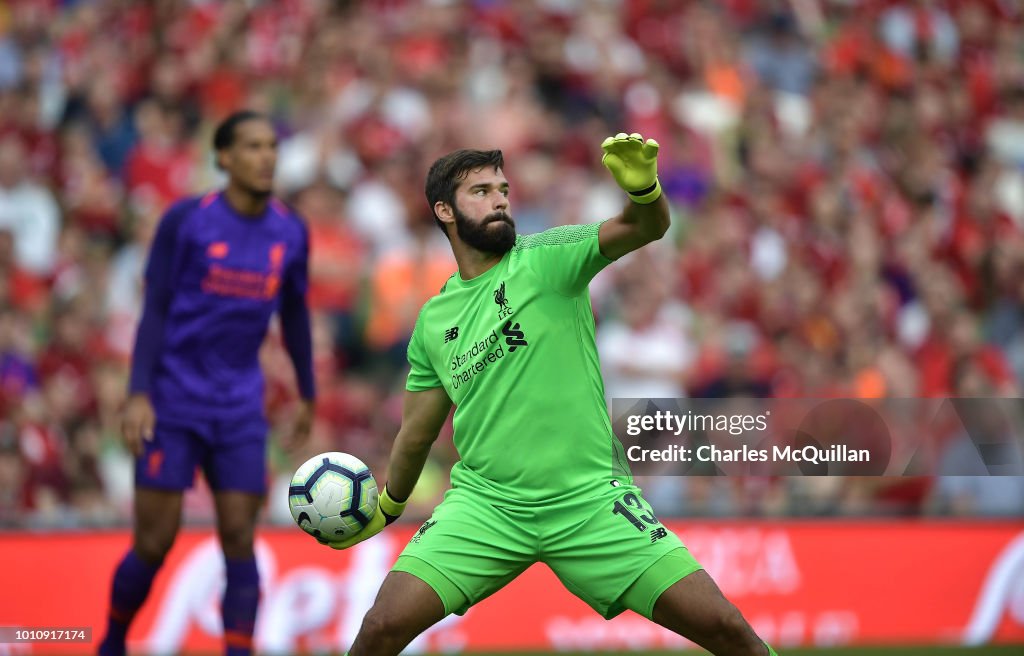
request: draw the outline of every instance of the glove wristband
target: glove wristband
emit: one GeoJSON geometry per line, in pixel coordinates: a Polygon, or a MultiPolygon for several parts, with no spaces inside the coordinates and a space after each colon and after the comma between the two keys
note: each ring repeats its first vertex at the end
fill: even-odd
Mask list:
{"type": "Polygon", "coordinates": [[[385,483],[385,485],[381,492],[378,504],[378,509],[384,516],[386,521],[386,525],[395,521],[404,511],[408,501],[398,502],[392,498],[385,483]]]}
{"type": "Polygon", "coordinates": [[[660,181],[656,178],[653,184],[649,187],[645,189],[637,191],[631,191],[627,192],[631,201],[638,204],[649,204],[654,202],[661,196],[662,192],[660,181]]]}

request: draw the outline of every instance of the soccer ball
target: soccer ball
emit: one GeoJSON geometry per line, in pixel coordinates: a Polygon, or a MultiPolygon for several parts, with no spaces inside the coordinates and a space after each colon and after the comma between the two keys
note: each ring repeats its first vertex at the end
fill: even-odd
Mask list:
{"type": "Polygon", "coordinates": [[[321,541],[338,541],[356,534],[367,525],[377,510],[378,502],[378,492],[377,485],[368,467],[359,459],[349,454],[338,452],[328,452],[310,458],[298,468],[289,485],[289,507],[293,517],[300,528],[321,541]]]}

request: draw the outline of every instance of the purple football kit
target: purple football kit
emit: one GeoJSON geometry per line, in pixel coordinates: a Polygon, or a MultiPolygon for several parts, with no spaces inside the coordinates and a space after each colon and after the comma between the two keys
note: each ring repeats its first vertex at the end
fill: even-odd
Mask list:
{"type": "Polygon", "coordinates": [[[295,365],[301,397],[314,398],[309,315],[305,300],[308,279],[308,233],[302,220],[281,202],[271,199],[262,215],[246,216],[235,211],[221,192],[184,200],[171,207],[160,222],[145,272],[145,304],[133,353],[130,393],[148,393],[157,416],[153,439],[144,442],[145,450],[136,463],[137,486],[179,490],[191,487],[196,468],[202,469],[212,489],[263,493],[266,488],[266,439],[268,427],[264,413],[264,382],[258,355],[274,312],[279,312],[285,345],[295,365]]]}

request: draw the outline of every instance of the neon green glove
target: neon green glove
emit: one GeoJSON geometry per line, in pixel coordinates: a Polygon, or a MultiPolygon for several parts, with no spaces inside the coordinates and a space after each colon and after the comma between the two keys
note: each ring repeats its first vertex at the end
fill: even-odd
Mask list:
{"type": "Polygon", "coordinates": [[[628,193],[631,200],[639,204],[648,204],[657,200],[662,192],[657,176],[657,159],[659,144],[653,139],[649,139],[645,142],[639,133],[619,133],[614,137],[608,137],[602,144],[603,155],[602,162],[611,173],[619,186],[628,193]]]}
{"type": "Polygon", "coordinates": [[[385,485],[379,496],[378,508],[368,524],[356,534],[344,540],[338,541],[329,541],[318,539],[320,543],[337,550],[344,550],[379,533],[388,525],[394,522],[402,513],[407,505],[407,501],[397,502],[391,497],[385,485]]]}

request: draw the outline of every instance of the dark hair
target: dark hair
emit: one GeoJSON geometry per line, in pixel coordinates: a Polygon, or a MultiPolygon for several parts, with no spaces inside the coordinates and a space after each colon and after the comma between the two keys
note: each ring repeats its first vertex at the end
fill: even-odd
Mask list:
{"type": "Polygon", "coordinates": [[[258,112],[251,110],[240,110],[231,114],[220,123],[216,129],[213,136],[213,146],[216,151],[223,150],[230,147],[234,143],[236,127],[240,124],[252,120],[269,120],[266,116],[258,112]]]}
{"type": "Polygon", "coordinates": [[[496,170],[503,167],[503,155],[501,150],[479,150],[461,149],[448,154],[436,160],[431,166],[426,179],[425,192],[431,213],[440,229],[447,234],[444,223],[439,219],[433,207],[439,201],[454,205],[455,191],[460,181],[465,178],[470,171],[488,166],[492,167],[496,170]]]}

